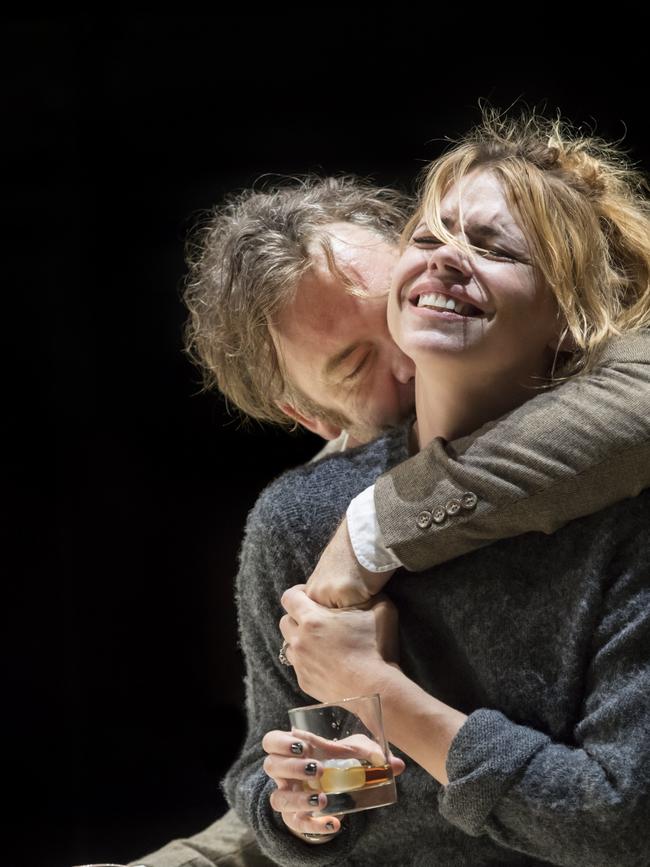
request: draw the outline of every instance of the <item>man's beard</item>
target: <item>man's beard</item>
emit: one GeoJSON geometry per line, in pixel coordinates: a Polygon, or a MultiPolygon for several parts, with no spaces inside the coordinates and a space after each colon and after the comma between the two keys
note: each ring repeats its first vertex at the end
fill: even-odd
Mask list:
{"type": "Polygon", "coordinates": [[[359,443],[368,443],[386,433],[396,425],[372,425],[360,423],[359,424],[351,423],[344,427],[349,437],[359,443]]]}
{"type": "Polygon", "coordinates": [[[410,407],[399,414],[392,420],[384,423],[378,423],[370,420],[362,419],[354,420],[342,412],[324,406],[314,401],[294,386],[292,386],[291,400],[298,410],[309,416],[320,419],[346,432],[350,438],[359,443],[367,443],[381,436],[400,424],[413,415],[415,407],[410,407]]]}

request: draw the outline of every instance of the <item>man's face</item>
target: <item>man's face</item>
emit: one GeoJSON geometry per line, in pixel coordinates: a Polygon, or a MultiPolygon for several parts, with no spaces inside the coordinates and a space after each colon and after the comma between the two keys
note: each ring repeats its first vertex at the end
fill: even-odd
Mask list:
{"type": "Polygon", "coordinates": [[[372,439],[387,427],[396,424],[412,411],[414,400],[414,364],[392,341],[387,327],[386,310],[392,271],[398,257],[397,248],[372,230],[349,223],[333,223],[326,230],[337,266],[362,293],[363,298],[350,293],[343,280],[331,271],[318,240],[311,247],[313,266],[299,282],[295,299],[276,319],[272,334],[287,375],[295,386],[328,413],[325,419],[317,419],[283,404],[283,409],[310,429],[326,438],[334,438],[343,425],[354,440],[362,442],[372,439]]]}

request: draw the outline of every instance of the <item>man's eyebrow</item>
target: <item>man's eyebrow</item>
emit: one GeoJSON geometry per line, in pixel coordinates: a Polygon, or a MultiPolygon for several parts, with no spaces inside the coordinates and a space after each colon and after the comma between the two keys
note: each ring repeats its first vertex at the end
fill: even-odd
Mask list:
{"type": "Polygon", "coordinates": [[[323,370],[324,377],[327,379],[333,379],[339,368],[346,359],[351,355],[362,345],[362,341],[357,341],[345,347],[333,356],[329,358],[323,370]]]}

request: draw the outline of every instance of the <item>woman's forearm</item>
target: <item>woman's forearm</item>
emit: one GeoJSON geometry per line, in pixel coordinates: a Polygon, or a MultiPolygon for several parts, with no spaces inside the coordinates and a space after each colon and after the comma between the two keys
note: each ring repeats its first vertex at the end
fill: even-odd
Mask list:
{"type": "Polygon", "coordinates": [[[467,718],[465,714],[441,702],[427,693],[405,675],[398,667],[384,663],[371,668],[364,679],[363,693],[376,692],[380,694],[386,739],[415,761],[443,785],[447,784],[446,760],[450,745],[467,718]]]}

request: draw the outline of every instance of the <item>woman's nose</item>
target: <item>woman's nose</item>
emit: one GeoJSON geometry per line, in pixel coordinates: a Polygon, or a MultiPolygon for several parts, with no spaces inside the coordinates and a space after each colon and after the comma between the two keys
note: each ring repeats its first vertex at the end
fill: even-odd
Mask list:
{"type": "Polygon", "coordinates": [[[428,269],[436,272],[440,276],[447,274],[453,276],[456,280],[469,277],[471,273],[471,269],[469,259],[465,252],[452,244],[442,243],[430,251],[427,267],[428,269]]]}

